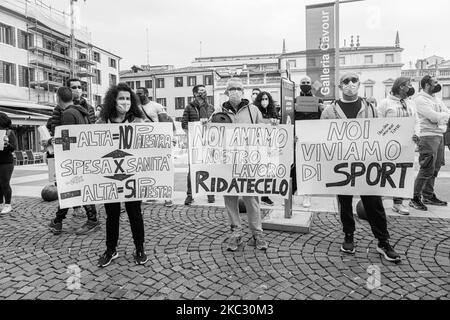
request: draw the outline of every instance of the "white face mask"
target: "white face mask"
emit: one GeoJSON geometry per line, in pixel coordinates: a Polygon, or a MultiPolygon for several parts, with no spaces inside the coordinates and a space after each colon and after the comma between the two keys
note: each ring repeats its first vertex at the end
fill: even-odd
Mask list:
{"type": "Polygon", "coordinates": [[[358,84],[352,83],[354,82],[349,82],[347,85],[343,84],[342,87],[343,93],[347,96],[354,96],[358,94],[358,90],[359,88],[358,84]]]}
{"type": "Polygon", "coordinates": [[[261,103],[262,107],[267,108],[269,104],[270,103],[266,100],[265,100],[261,101],[261,103]]]}
{"type": "Polygon", "coordinates": [[[124,91],[120,91],[116,99],[117,107],[116,107],[119,114],[124,114],[128,112],[130,110],[131,106],[131,101],[129,92],[124,91]]]}
{"type": "Polygon", "coordinates": [[[241,91],[231,91],[233,92],[229,92],[229,99],[230,103],[234,105],[238,105],[241,101],[242,100],[243,92],[241,91]]]}

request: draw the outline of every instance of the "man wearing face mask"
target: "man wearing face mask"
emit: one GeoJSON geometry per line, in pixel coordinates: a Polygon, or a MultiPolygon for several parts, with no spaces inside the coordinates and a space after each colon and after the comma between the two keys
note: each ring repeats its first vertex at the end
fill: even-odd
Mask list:
{"type": "Polygon", "coordinates": [[[410,206],[418,210],[427,211],[426,205],[443,206],[447,206],[447,202],[438,199],[434,191],[435,180],[440,170],[441,166],[445,164],[444,157],[445,148],[443,140],[443,135],[450,117],[450,112],[441,99],[437,98],[435,94],[441,91],[441,86],[435,77],[427,75],[422,78],[420,83],[422,90],[414,100],[416,107],[419,120],[419,159],[420,169],[415,181],[414,190],[414,197],[410,202],[410,206]]]}
{"type": "MultiPolygon", "coordinates": [[[[320,119],[323,108],[323,100],[319,99],[317,108],[318,112],[301,112],[295,111],[295,120],[309,120],[320,119]]],[[[313,97],[312,89],[311,84],[312,82],[310,77],[306,76],[300,80],[300,87],[301,91],[300,93],[300,97],[313,97]]],[[[304,195],[303,200],[302,206],[308,209],[311,205],[311,195],[304,195]]],[[[297,192],[297,184],[295,170],[297,169],[294,167],[292,172],[293,184],[293,193],[297,192]]]]}
{"type": "MultiPolygon", "coordinates": [[[[188,104],[185,108],[183,115],[182,124],[182,128],[188,136],[188,123],[193,122],[200,121],[200,119],[209,119],[214,112],[214,106],[207,102],[207,93],[206,89],[204,85],[197,85],[192,88],[194,100],[188,104]]],[[[187,179],[187,196],[185,200],[185,205],[191,205],[194,200],[192,196],[192,191],[190,175],[190,167],[189,169],[187,179]]],[[[215,199],[214,195],[208,195],[208,203],[214,203],[215,199]]]]}
{"type": "Polygon", "coordinates": [[[144,115],[152,122],[158,122],[159,120],[158,115],[161,113],[166,113],[163,106],[160,104],[150,100],[149,97],[149,93],[148,89],[144,87],[139,87],[141,88],[137,88],[136,93],[139,98],[144,115]]]}
{"type": "Polygon", "coordinates": [[[252,98],[252,103],[254,103],[256,98],[261,92],[262,91],[258,88],[253,88],[252,91],[251,100],[252,98]]]}
{"type": "MultiPolygon", "coordinates": [[[[358,96],[358,92],[360,85],[359,76],[354,73],[346,73],[341,77],[339,87],[342,91],[342,99],[336,101],[325,109],[322,114],[321,119],[343,119],[366,118],[373,118],[377,117],[377,112],[374,107],[358,96]]],[[[396,253],[394,249],[390,244],[388,240],[390,236],[387,227],[387,222],[386,215],[381,196],[361,195],[360,197],[366,211],[368,221],[374,235],[378,240],[378,244],[376,250],[388,261],[397,263],[401,260],[400,255],[396,253]]],[[[341,221],[343,226],[344,237],[344,241],[341,246],[341,251],[351,254],[355,253],[354,235],[355,229],[355,223],[352,204],[353,196],[349,195],[337,195],[341,221]]]]}
{"type": "MultiPolygon", "coordinates": [[[[61,125],[91,124],[88,110],[80,105],[76,105],[72,104],[72,93],[70,89],[66,87],[60,87],[57,92],[58,101],[58,105],[62,106],[63,111],[61,119],[61,125]]],[[[95,205],[85,205],[84,208],[86,210],[87,222],[74,232],[78,235],[86,234],[99,228],[100,224],[97,215],[95,205]]],[[[62,209],[58,207],[55,218],[50,221],[49,227],[53,234],[57,235],[62,232],[62,222],[65,218],[69,209],[68,208],[62,209]]]]}
{"type": "MultiPolygon", "coordinates": [[[[228,81],[225,93],[230,99],[222,105],[222,112],[227,113],[234,123],[251,123],[256,124],[265,122],[261,113],[257,107],[249,103],[249,101],[243,98],[244,94],[244,88],[242,82],[239,78],[232,78],[228,81]]],[[[260,250],[266,250],[268,245],[263,235],[260,206],[258,197],[254,196],[243,196],[242,198],[245,205],[248,218],[248,222],[252,235],[249,245],[254,246],[260,250]]],[[[236,251],[243,242],[242,236],[242,222],[240,217],[238,201],[239,196],[224,196],[224,200],[228,215],[231,228],[231,232],[227,246],[227,251],[236,251]]]]}
{"type": "Polygon", "coordinates": [[[87,100],[82,97],[82,88],[80,79],[76,78],[72,78],[72,79],[67,80],[66,85],[68,87],[72,90],[73,100],[73,104],[75,105],[79,105],[85,108],[88,113],[90,121],[90,123],[95,123],[95,111],[93,107],[87,102],[87,100]]]}
{"type": "MultiPolygon", "coordinates": [[[[378,113],[378,117],[382,118],[397,117],[413,117],[416,121],[416,133],[418,128],[418,123],[415,109],[416,109],[414,102],[411,98],[415,93],[415,91],[411,84],[411,79],[406,77],[399,77],[394,82],[390,93],[387,98],[383,99],[380,103],[380,105],[377,109],[378,113]]],[[[403,204],[403,198],[394,198],[392,210],[402,215],[409,215],[409,211],[403,204]]],[[[419,139],[415,133],[413,137],[414,142],[418,143],[419,139]]]]}

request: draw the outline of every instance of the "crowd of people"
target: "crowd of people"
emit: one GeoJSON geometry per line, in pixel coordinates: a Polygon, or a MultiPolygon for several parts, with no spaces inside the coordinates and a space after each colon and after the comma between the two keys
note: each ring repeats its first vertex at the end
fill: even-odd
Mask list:
{"type": "MultiPolygon", "coordinates": [[[[319,98],[316,112],[296,113],[295,120],[343,119],[364,118],[413,117],[416,124],[415,133],[412,138],[418,148],[420,169],[415,181],[413,198],[409,200],[409,208],[426,211],[428,206],[447,206],[447,202],[439,199],[435,192],[435,181],[444,162],[444,147],[450,143],[444,139],[444,134],[450,131],[450,111],[435,94],[441,90],[441,86],[433,76],[424,76],[420,83],[420,91],[417,95],[409,78],[400,77],[395,80],[390,94],[376,106],[376,101],[359,96],[360,80],[357,73],[345,73],[340,79],[341,99],[325,104],[319,98]]],[[[57,91],[58,105],[54,110],[47,126],[53,137],[56,126],[68,125],[174,121],[167,114],[163,106],[151,100],[147,88],[137,88],[136,93],[127,85],[122,83],[110,87],[104,98],[103,104],[95,109],[82,97],[81,80],[74,78],[68,80],[65,87],[60,87],[57,91]]],[[[278,125],[280,117],[271,94],[256,88],[252,90],[251,101],[244,97],[244,87],[240,78],[232,78],[228,81],[225,92],[229,100],[217,107],[208,103],[206,87],[202,85],[195,85],[192,91],[194,99],[185,108],[181,126],[189,136],[189,122],[200,122],[204,124],[220,113],[234,123],[265,124],[278,125]]],[[[119,202],[104,204],[106,215],[106,250],[98,259],[98,266],[106,268],[118,255],[117,248],[121,212],[127,211],[135,247],[134,258],[135,264],[145,264],[148,259],[144,249],[145,235],[141,205],[142,201],[129,201],[124,204],[124,211],[119,202]]],[[[0,151],[0,194],[1,214],[12,211],[10,179],[14,168],[12,152],[17,148],[17,140],[11,127],[11,121],[5,113],[0,113],[0,130],[4,130],[3,147],[0,151]]],[[[376,250],[388,261],[397,262],[402,259],[389,242],[389,234],[385,210],[381,196],[365,195],[361,197],[373,235],[379,241],[376,250]]],[[[242,200],[246,208],[249,229],[252,235],[249,245],[265,251],[269,246],[262,228],[260,201],[268,205],[273,205],[273,201],[266,195],[260,198],[256,196],[243,196],[242,200]]],[[[353,196],[337,195],[338,207],[344,235],[341,251],[353,255],[357,249],[354,240],[355,226],[352,203],[353,196]]],[[[230,232],[227,242],[227,250],[236,251],[243,242],[244,234],[239,207],[239,196],[225,195],[224,200],[229,222],[230,232]]],[[[87,221],[75,232],[80,235],[99,230],[100,224],[95,205],[83,205],[87,221]]],[[[61,235],[63,222],[69,210],[58,207],[48,226],[53,234],[61,235]]],[[[310,77],[303,77],[300,84],[300,97],[313,97],[310,77]]],[[[403,216],[409,214],[408,206],[404,205],[404,199],[394,197],[392,209],[403,216]]],[[[189,168],[187,178],[186,206],[194,202],[189,168]]],[[[297,186],[294,162],[291,172],[293,183],[293,194],[301,186],[297,186]]],[[[311,195],[306,195],[302,205],[308,208],[311,204],[311,195]]],[[[51,157],[52,138],[45,144],[51,157]]],[[[215,203],[215,195],[208,194],[208,203],[215,203]]],[[[167,208],[173,205],[172,201],[164,201],[167,208]]],[[[73,211],[79,211],[82,207],[76,207],[73,211]]]]}

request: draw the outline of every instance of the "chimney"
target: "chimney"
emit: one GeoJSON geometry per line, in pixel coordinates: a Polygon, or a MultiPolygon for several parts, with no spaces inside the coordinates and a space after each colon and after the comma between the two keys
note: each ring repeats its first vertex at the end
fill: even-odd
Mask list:
{"type": "Polygon", "coordinates": [[[286,46],[285,39],[283,39],[283,43],[282,54],[285,54],[286,52],[286,46]]]}

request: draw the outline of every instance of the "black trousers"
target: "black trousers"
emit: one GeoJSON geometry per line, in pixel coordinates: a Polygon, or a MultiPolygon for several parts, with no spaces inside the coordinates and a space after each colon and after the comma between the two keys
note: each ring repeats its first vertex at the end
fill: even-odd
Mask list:
{"type": "Polygon", "coordinates": [[[14,165],[12,163],[10,164],[0,164],[0,203],[3,203],[3,200],[5,204],[11,204],[12,192],[12,190],[10,184],[11,177],[14,169],[14,165]]]}
{"type": "MultiPolygon", "coordinates": [[[[385,241],[389,239],[389,234],[387,228],[387,222],[386,215],[381,196],[361,196],[361,199],[364,206],[369,224],[374,235],[379,241],[385,241]]],[[[353,214],[352,205],[353,196],[343,195],[337,195],[341,220],[343,227],[343,233],[355,233],[355,222],[353,214]]]]}
{"type": "MultiPolygon", "coordinates": [[[[107,249],[111,251],[115,251],[116,249],[119,237],[119,227],[120,219],[121,205],[118,201],[118,203],[105,203],[106,219],[106,243],[107,249]]],[[[137,248],[142,247],[144,243],[144,225],[142,213],[141,208],[141,201],[134,201],[130,202],[125,202],[125,208],[128,215],[134,243],[137,248]]]]}
{"type": "MultiPolygon", "coordinates": [[[[86,212],[87,219],[93,221],[97,221],[97,214],[95,205],[87,205],[83,206],[86,212]]],[[[56,215],[55,222],[62,222],[66,217],[69,208],[61,209],[58,205],[58,211],[57,209],[56,215]]]]}

